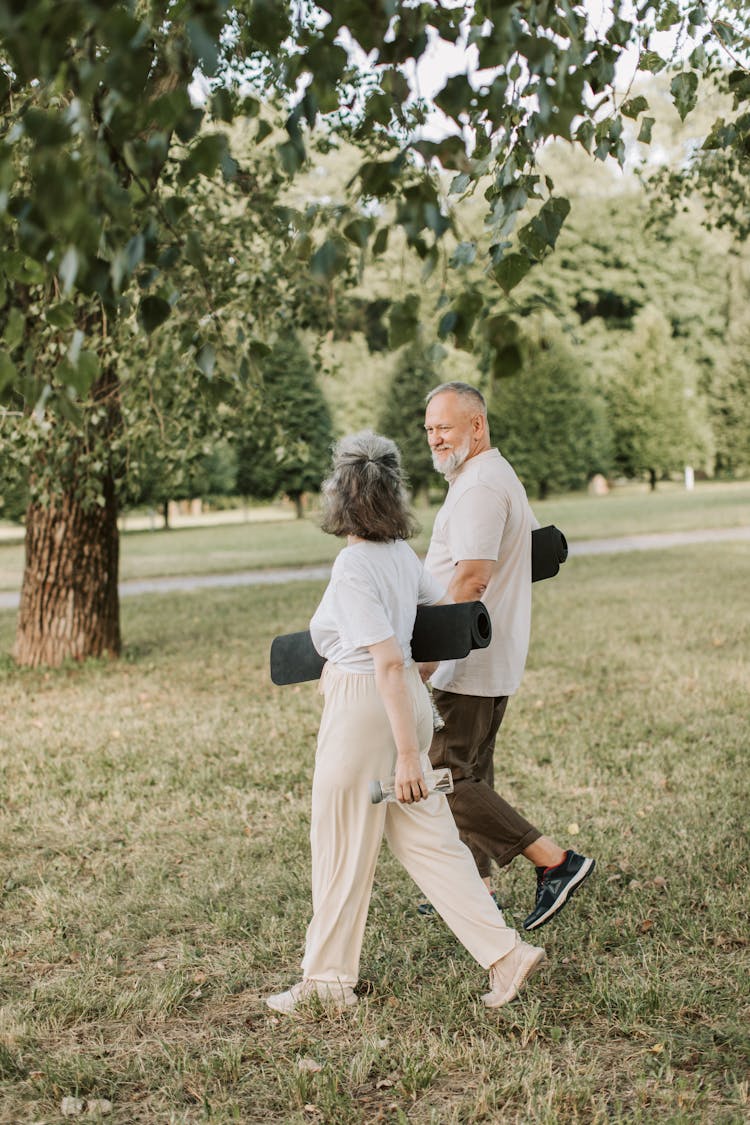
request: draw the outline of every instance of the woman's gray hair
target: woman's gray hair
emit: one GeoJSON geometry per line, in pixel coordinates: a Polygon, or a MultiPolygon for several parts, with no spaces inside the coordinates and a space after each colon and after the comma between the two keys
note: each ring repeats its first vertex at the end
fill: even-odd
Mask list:
{"type": "Polygon", "coordinates": [[[408,538],[416,531],[416,522],[410,509],[399,451],[394,441],[368,430],[345,436],[334,447],[332,472],[322,485],[323,505],[322,530],[337,536],[356,535],[364,539],[379,542],[408,538]]]}

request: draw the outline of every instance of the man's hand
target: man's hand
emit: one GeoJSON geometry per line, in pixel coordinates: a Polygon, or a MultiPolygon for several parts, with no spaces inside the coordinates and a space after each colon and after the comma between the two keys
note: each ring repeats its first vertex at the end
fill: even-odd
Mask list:
{"type": "Polygon", "coordinates": [[[406,753],[399,753],[397,759],[394,778],[396,799],[401,803],[414,803],[430,795],[423,773],[419,754],[417,750],[406,753]]]}

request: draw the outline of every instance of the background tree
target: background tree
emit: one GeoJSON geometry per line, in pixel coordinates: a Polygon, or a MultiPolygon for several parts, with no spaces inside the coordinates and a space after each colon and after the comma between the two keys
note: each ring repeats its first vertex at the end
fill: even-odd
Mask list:
{"type": "MultiPolygon", "coordinates": [[[[713,40],[725,41],[727,20],[715,20],[703,5],[661,0],[628,19],[615,4],[611,25],[600,34],[581,7],[559,7],[554,1],[415,6],[408,0],[358,4],[269,3],[264,0],[154,0],[147,4],[31,0],[0,6],[0,203],[2,210],[0,394],[21,412],[30,494],[27,522],[27,556],[15,653],[20,662],[33,664],[119,651],[117,496],[131,454],[123,422],[122,353],[133,318],[149,334],[179,316],[186,278],[200,277],[205,295],[200,315],[183,335],[182,349],[190,375],[230,386],[251,378],[265,346],[262,315],[248,332],[228,323],[222,307],[241,291],[230,261],[215,251],[212,232],[194,223],[190,207],[201,180],[222,177],[264,231],[271,227],[286,252],[327,285],[385,249],[394,224],[423,263],[424,278],[440,264],[442,237],[456,230],[454,207],[481,187],[487,203],[487,268],[499,293],[509,293],[554,247],[570,206],[537,167],[537,155],[551,136],[573,141],[600,159],[625,160],[624,122],[637,121],[646,140],[650,129],[645,99],[620,100],[615,87],[615,64],[628,45],[646,43],[652,28],[690,28],[708,55],[713,40]],[[227,130],[234,118],[250,122],[255,150],[269,140],[280,177],[303,168],[311,143],[326,146],[344,137],[362,151],[344,205],[270,209],[255,179],[231,153],[227,130]],[[422,129],[433,107],[414,96],[406,76],[437,38],[463,47],[468,70],[446,78],[433,100],[450,125],[441,140],[427,139],[422,129]],[[207,81],[208,105],[197,108],[188,94],[197,71],[207,81]],[[369,65],[358,69],[342,40],[361,50],[369,65]],[[452,174],[446,191],[437,173],[452,174]],[[282,104],[282,119],[267,107],[282,104]]],[[[463,347],[484,310],[476,290],[465,291],[459,272],[447,292],[442,332],[463,347]]],[[[681,114],[695,104],[703,64],[697,57],[675,75],[669,88],[681,114]]],[[[454,251],[446,267],[460,271],[478,252],[471,240],[454,251]]],[[[640,66],[652,71],[667,63],[650,49],[641,51],[640,66]]],[[[515,346],[500,341],[499,352],[509,358],[515,346]]],[[[731,149],[742,139],[735,125],[731,149]]],[[[263,282],[253,293],[263,303],[263,282]]]]}
{"type": "Polygon", "coordinates": [[[303,494],[317,492],[330,464],[334,436],[329,408],[318,384],[315,371],[306,350],[295,333],[284,327],[263,365],[263,382],[253,422],[249,432],[240,438],[237,450],[237,489],[243,494],[266,500],[284,492],[293,502],[299,519],[303,514],[303,494]]]}
{"type": "Polygon", "coordinates": [[[730,315],[727,330],[727,347],[724,360],[715,373],[708,402],[711,416],[717,474],[726,476],[747,474],[750,470],[750,261],[735,261],[731,274],[731,290],[729,300],[730,315]]]}
{"type": "Polygon", "coordinates": [[[548,315],[535,318],[526,324],[521,344],[521,370],[511,377],[495,379],[489,397],[489,421],[493,441],[513,465],[532,497],[545,499],[551,491],[563,491],[582,486],[596,472],[609,473],[612,462],[611,438],[604,405],[554,319],[548,315]]]}
{"type": "Polygon", "coordinates": [[[686,362],[673,340],[669,324],[658,310],[646,308],[637,315],[629,352],[623,359],[615,376],[608,384],[606,390],[614,442],[614,463],[623,475],[632,477],[647,473],[652,490],[662,475],[694,463],[696,435],[691,419],[688,401],[691,389],[686,362]]]}
{"type": "Polygon", "coordinates": [[[435,473],[424,430],[425,397],[429,391],[442,380],[437,367],[444,351],[437,345],[427,349],[420,342],[416,341],[401,349],[387,390],[377,424],[380,431],[396,442],[401,452],[403,465],[408,477],[411,490],[415,496],[422,492],[426,493],[435,482],[435,473]]]}

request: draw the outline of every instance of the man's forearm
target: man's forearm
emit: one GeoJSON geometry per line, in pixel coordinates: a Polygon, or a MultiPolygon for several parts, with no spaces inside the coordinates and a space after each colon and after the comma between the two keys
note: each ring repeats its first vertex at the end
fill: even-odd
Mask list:
{"type": "Polygon", "coordinates": [[[453,602],[460,603],[481,600],[488,583],[477,577],[455,575],[448,588],[448,594],[453,602]]]}

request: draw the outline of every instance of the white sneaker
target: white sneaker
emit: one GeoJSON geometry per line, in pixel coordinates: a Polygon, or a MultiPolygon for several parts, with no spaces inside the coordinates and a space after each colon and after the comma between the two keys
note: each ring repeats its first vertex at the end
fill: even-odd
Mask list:
{"type": "Polygon", "coordinates": [[[518,939],[514,949],[490,967],[490,991],[482,996],[483,1004],[492,1008],[503,1006],[516,998],[522,986],[546,961],[546,954],[543,948],[534,946],[518,939]]]}
{"type": "Polygon", "coordinates": [[[273,1010],[285,1014],[292,1014],[302,1004],[315,995],[327,1006],[332,1006],[336,1011],[357,1005],[358,999],[351,987],[334,982],[327,982],[304,979],[293,986],[285,992],[266,997],[266,1005],[273,1010]]]}

